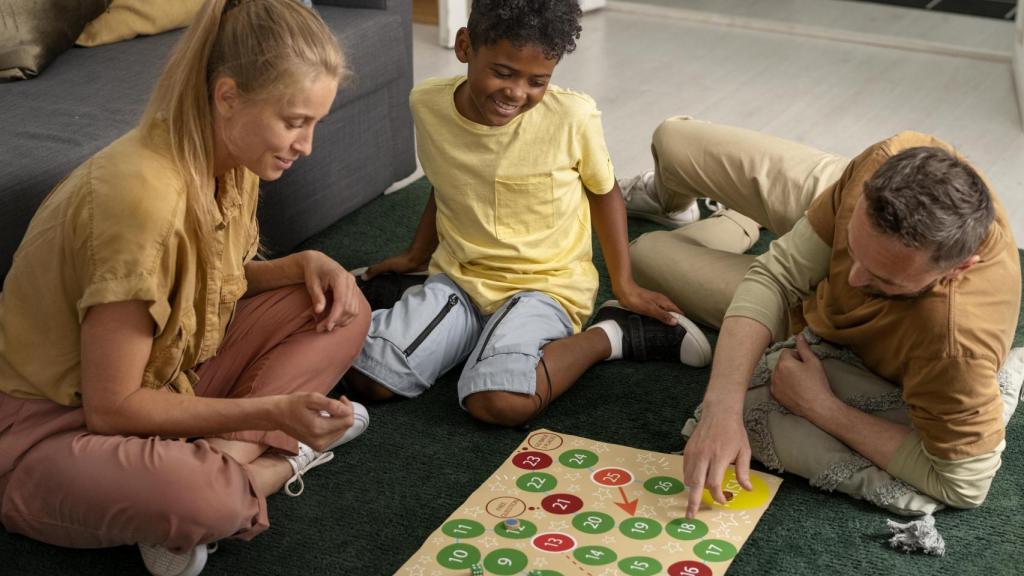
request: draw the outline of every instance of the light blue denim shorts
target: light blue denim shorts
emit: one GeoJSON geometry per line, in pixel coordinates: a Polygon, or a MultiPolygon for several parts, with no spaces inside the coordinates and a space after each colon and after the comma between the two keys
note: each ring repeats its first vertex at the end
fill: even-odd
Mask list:
{"type": "Polygon", "coordinates": [[[572,323],[562,306],[545,293],[531,291],[518,293],[507,301],[492,315],[483,315],[462,289],[446,276],[442,274],[430,277],[422,287],[409,290],[393,308],[374,311],[364,347],[352,366],[397,394],[406,397],[416,397],[431,387],[441,375],[465,361],[458,385],[460,405],[471,394],[483,391],[505,391],[533,395],[536,388],[536,367],[546,343],[573,335],[572,323]]]}

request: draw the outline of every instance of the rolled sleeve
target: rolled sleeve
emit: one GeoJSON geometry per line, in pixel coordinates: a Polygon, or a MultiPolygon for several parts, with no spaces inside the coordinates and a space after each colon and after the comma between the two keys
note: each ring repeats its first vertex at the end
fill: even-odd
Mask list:
{"type": "Polygon", "coordinates": [[[831,255],[831,247],[821,240],[805,217],[799,220],[791,231],[772,243],[767,252],[756,258],[739,286],[724,317],[737,316],[749,318],[762,324],[771,330],[773,339],[783,339],[788,332],[788,311],[790,307],[813,293],[818,283],[827,276],[831,255]]]}
{"type": "Polygon", "coordinates": [[[951,506],[959,508],[975,508],[984,502],[994,477],[1001,464],[1001,455],[1005,447],[1005,441],[1001,441],[995,449],[972,457],[956,460],[945,460],[932,455],[926,450],[921,437],[916,430],[906,437],[891,459],[886,472],[904,481],[921,491],[951,506]]]}

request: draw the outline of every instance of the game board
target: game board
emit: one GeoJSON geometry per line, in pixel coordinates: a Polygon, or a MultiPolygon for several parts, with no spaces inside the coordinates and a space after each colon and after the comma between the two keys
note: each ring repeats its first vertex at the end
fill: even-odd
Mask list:
{"type": "Polygon", "coordinates": [[[702,576],[723,575],[777,492],[781,478],[767,474],[751,471],[752,492],[742,491],[730,466],[723,487],[733,495],[726,505],[717,505],[705,491],[700,511],[694,519],[685,519],[687,492],[681,481],[683,456],[644,451],[545,430],[533,431],[509,459],[452,515],[396,573],[405,576],[439,576],[480,574],[479,565],[483,574],[533,576],[654,576],[702,576]]]}

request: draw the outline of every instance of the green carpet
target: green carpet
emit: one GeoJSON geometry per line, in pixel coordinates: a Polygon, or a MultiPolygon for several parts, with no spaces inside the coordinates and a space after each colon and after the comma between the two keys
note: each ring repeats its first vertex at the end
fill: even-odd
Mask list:
{"type": "MultiPolygon", "coordinates": [[[[502,429],[477,423],[457,406],[456,370],[419,398],[369,406],[372,423],[364,437],[337,450],[335,460],[311,473],[301,498],[274,496],[269,501],[272,528],[251,542],[225,541],[209,561],[204,575],[283,575],[300,574],[370,576],[393,574],[421,544],[501,463],[524,438],[526,431],[502,429]]],[[[900,554],[887,547],[885,519],[893,516],[860,501],[810,488],[804,479],[787,474],[777,497],[730,568],[733,575],[889,574],[898,575],[993,575],[1022,573],[1013,565],[1024,544],[1024,430],[1018,418],[1009,428],[1003,466],[983,507],[973,511],[942,511],[936,518],[948,544],[946,558],[900,554]]],[[[597,365],[535,422],[533,426],[654,451],[669,452],[681,449],[679,429],[701,399],[710,372],[670,363],[619,363],[597,365]]],[[[429,192],[423,179],[406,190],[374,201],[303,245],[325,251],[352,269],[406,248],[429,192]]],[[[41,544],[20,536],[0,533],[1,574],[143,574],[141,561],[134,547],[92,551],[70,550],[41,544]]],[[[630,221],[631,236],[657,228],[639,221],[630,221]]],[[[602,270],[601,300],[609,296],[608,281],[602,270]]],[[[1024,344],[1024,328],[1019,326],[1015,345],[1024,344]]]]}

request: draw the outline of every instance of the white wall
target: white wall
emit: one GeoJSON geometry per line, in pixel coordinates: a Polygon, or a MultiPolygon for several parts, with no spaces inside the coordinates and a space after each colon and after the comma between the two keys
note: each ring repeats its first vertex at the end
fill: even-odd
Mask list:
{"type": "Polygon", "coordinates": [[[1019,105],[1022,127],[1024,130],[1024,0],[1017,1],[1015,43],[1013,61],[1017,100],[1019,105]]]}

